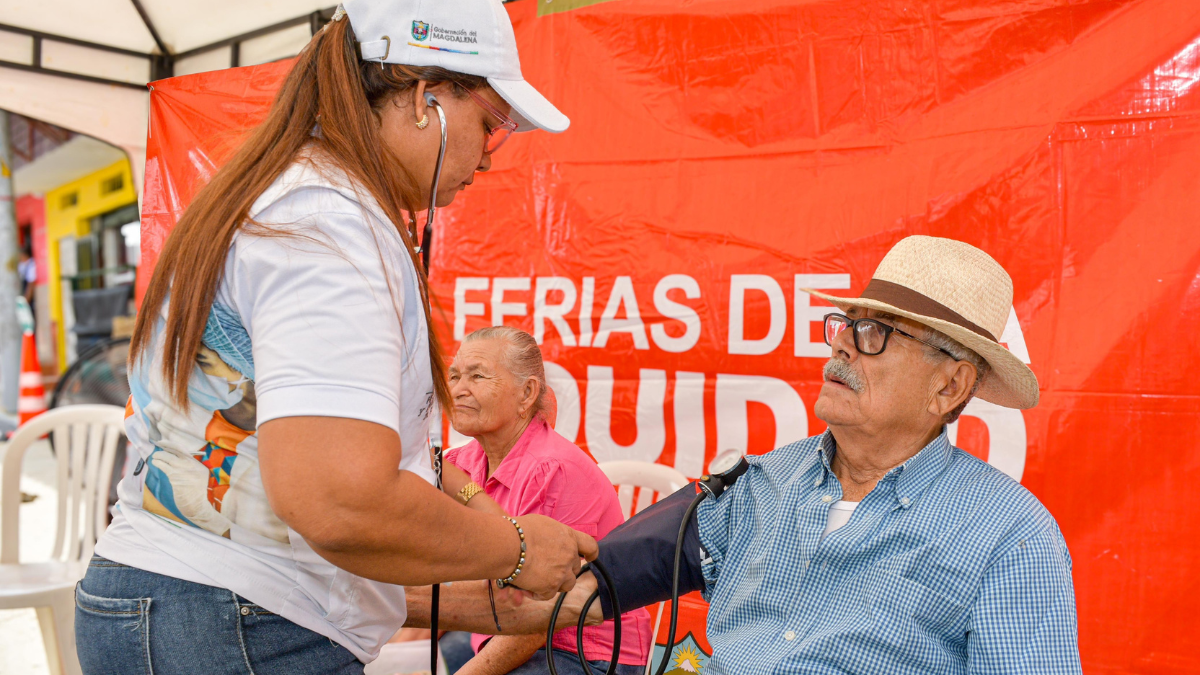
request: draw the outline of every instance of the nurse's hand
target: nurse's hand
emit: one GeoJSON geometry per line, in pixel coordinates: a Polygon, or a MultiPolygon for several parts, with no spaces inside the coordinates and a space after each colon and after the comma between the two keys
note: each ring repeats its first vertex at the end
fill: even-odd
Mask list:
{"type": "Polygon", "coordinates": [[[525,515],[517,519],[525,533],[526,549],[526,561],[521,573],[514,581],[514,585],[531,592],[539,599],[548,600],[560,592],[567,592],[573,587],[582,564],[581,559],[594,560],[598,553],[597,544],[593,538],[545,516],[537,515],[525,515]]]}

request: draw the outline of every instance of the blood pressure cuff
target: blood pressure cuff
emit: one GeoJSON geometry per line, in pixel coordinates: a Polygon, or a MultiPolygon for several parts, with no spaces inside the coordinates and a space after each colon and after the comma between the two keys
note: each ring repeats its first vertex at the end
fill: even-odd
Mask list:
{"type": "MultiPolygon", "coordinates": [[[[677,537],[686,511],[699,492],[696,482],[685,487],[654,504],[611,532],[599,542],[598,559],[611,576],[623,613],[670,599],[677,537]]],[[[701,566],[701,547],[695,514],[688,521],[683,543],[680,564],[679,595],[704,588],[705,584],[701,566]]],[[[602,576],[595,573],[604,619],[612,619],[614,614],[607,586],[602,576]]]]}

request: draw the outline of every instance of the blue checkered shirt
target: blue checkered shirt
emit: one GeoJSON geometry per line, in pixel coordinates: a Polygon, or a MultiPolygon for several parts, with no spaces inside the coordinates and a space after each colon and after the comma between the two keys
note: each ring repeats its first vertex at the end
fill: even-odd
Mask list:
{"type": "Polygon", "coordinates": [[[750,459],[750,469],[718,500],[705,500],[697,510],[709,612],[706,632],[714,653],[704,668],[705,675],[787,673],[923,674],[1026,673],[1040,675],[1081,672],[1070,556],[1055,520],[1030,492],[1003,473],[952,445],[944,433],[913,457],[887,474],[856,508],[849,522],[822,539],[831,503],[842,498],[840,483],[829,467],[836,445],[828,432],[750,459]]]}

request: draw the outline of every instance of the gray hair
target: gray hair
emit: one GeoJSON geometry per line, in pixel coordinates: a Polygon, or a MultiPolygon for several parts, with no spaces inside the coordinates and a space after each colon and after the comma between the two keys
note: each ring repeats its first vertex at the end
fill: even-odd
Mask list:
{"type": "MultiPolygon", "coordinates": [[[[954,360],[967,362],[974,366],[977,376],[973,386],[967,398],[958,406],[947,414],[943,421],[946,425],[956,421],[962,413],[966,406],[975,395],[980,385],[991,371],[991,366],[983,357],[950,337],[932,328],[926,327],[923,339],[931,346],[949,353],[954,360]]],[[[925,355],[926,360],[932,363],[937,363],[947,356],[943,352],[932,350],[926,350],[925,355]]]]}
{"type": "Polygon", "coordinates": [[[502,340],[507,347],[503,351],[504,365],[522,384],[530,378],[535,379],[539,384],[538,396],[531,410],[535,415],[544,409],[547,385],[542,354],[536,340],[527,332],[507,326],[489,326],[472,332],[464,338],[462,345],[482,340],[502,340]]]}

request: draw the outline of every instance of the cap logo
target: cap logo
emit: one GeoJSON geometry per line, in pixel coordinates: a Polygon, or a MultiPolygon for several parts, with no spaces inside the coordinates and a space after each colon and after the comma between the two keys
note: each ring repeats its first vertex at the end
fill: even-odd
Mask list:
{"type": "Polygon", "coordinates": [[[447,28],[440,26],[432,26],[425,22],[414,20],[412,24],[412,35],[416,42],[408,42],[408,45],[436,51],[441,51],[471,55],[479,55],[478,50],[463,49],[419,43],[427,40],[448,42],[466,45],[474,45],[478,43],[478,32],[473,30],[447,28]]]}

